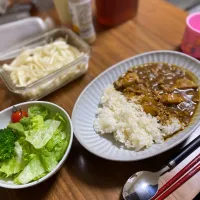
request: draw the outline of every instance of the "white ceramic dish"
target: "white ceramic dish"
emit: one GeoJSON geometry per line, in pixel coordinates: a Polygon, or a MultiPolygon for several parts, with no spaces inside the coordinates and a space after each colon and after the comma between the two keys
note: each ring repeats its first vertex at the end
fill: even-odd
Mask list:
{"type": "MultiPolygon", "coordinates": [[[[61,116],[68,121],[69,121],[70,129],[71,129],[70,134],[70,139],[69,144],[63,157],[58,164],[52,171],[42,178],[36,181],[28,183],[29,184],[19,185],[15,184],[10,181],[6,182],[5,180],[0,179],[0,187],[2,187],[12,189],[18,189],[30,187],[38,184],[46,180],[56,173],[61,167],[65,161],[70,151],[72,143],[73,137],[73,129],[71,121],[69,116],[65,110],[59,106],[55,104],[49,102],[41,101],[31,101],[33,102],[28,102],[22,103],[15,105],[17,108],[21,108],[23,110],[27,111],[28,108],[33,105],[38,104],[42,105],[49,109],[50,111],[51,112],[60,113],[61,116]]],[[[0,129],[7,127],[7,126],[10,122],[10,118],[11,116],[13,107],[10,107],[0,112],[0,129]]]]}
{"type": "Polygon", "coordinates": [[[104,90],[108,85],[113,83],[116,79],[130,68],[134,66],[140,65],[145,63],[154,62],[165,62],[177,65],[186,68],[194,73],[198,78],[200,84],[200,62],[197,60],[191,57],[181,53],[173,51],[154,51],[135,56],[116,64],[105,71],[101,74],[87,86],[78,99],[73,110],[72,116],[72,120],[74,127],[74,133],[79,142],[89,151],[94,154],[98,156],[109,160],[120,161],[134,161],[143,159],[151,157],[166,151],[177,145],[187,138],[198,126],[200,123],[200,105],[198,108],[194,116],[190,125],[180,132],[161,144],[155,144],[151,147],[142,151],[136,152],[133,150],[126,149],[121,147],[121,143],[116,142],[112,134],[108,134],[104,136],[100,136],[99,134],[94,131],[93,124],[101,96],[104,90]]]}

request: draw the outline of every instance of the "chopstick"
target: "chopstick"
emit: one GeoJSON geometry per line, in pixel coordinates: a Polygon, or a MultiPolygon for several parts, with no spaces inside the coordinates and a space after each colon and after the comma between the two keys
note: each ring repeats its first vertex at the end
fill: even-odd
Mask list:
{"type": "Polygon", "coordinates": [[[163,186],[160,188],[156,194],[151,200],[154,200],[166,190],[182,176],[190,169],[196,164],[200,161],[200,154],[199,154],[191,161],[181,170],[171,179],[163,186]]]}
{"type": "Polygon", "coordinates": [[[158,200],[163,200],[178,188],[184,183],[188,180],[198,172],[200,171],[200,163],[198,164],[190,170],[187,174],[182,177],[171,187],[163,193],[157,198],[155,199],[158,200]]]}

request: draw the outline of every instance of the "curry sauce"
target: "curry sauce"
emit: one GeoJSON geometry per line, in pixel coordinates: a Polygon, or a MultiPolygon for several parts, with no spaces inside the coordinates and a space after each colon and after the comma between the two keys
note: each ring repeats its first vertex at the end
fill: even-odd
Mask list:
{"type": "Polygon", "coordinates": [[[114,86],[116,90],[121,91],[130,101],[134,96],[137,102],[142,105],[144,111],[152,115],[152,116],[156,116],[160,123],[165,124],[167,123],[169,119],[173,117],[178,119],[184,126],[188,125],[198,105],[199,101],[199,89],[196,76],[190,71],[178,66],[165,63],[149,63],[144,65],[136,67],[130,69],[116,81],[114,82],[114,86]]]}

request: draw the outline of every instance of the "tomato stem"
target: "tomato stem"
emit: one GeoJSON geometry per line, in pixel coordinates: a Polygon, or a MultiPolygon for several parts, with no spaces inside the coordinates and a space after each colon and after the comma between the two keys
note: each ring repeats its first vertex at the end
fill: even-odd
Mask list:
{"type": "Polygon", "coordinates": [[[12,111],[13,112],[17,112],[18,110],[14,105],[12,111]]]}
{"type": "Polygon", "coordinates": [[[22,112],[21,108],[19,110],[22,117],[22,112]]]}

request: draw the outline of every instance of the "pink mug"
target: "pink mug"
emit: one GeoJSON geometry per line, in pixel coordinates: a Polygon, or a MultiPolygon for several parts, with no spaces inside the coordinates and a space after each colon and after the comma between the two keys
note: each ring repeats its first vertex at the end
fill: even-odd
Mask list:
{"type": "Polygon", "coordinates": [[[186,28],[182,42],[181,47],[182,51],[187,54],[193,56],[191,57],[200,58],[200,13],[194,13],[190,15],[189,15],[186,20],[186,28]]]}

